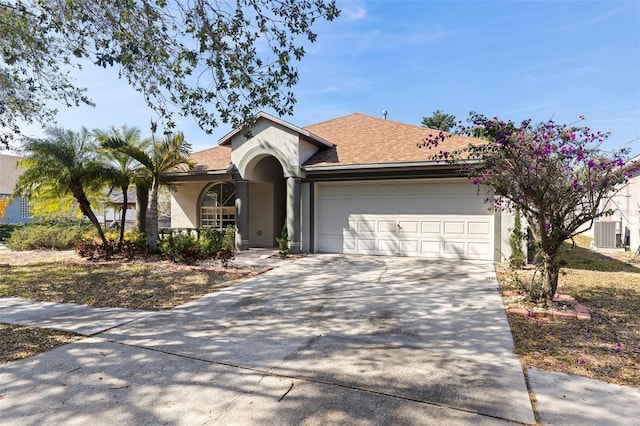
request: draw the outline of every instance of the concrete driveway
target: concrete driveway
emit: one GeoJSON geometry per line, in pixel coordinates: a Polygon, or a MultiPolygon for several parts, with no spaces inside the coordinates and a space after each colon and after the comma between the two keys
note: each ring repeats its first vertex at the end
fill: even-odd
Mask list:
{"type": "Polygon", "coordinates": [[[0,366],[0,423],[7,424],[428,424],[508,424],[535,423],[520,364],[513,352],[513,344],[491,263],[433,261],[409,258],[314,255],[286,264],[264,274],[169,311],[146,316],[75,343],[32,358],[0,366]]]}

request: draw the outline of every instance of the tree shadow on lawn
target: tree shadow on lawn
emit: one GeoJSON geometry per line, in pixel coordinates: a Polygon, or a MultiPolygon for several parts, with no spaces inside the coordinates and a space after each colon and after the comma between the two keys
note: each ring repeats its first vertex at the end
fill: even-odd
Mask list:
{"type": "Polygon", "coordinates": [[[571,243],[563,242],[562,253],[560,258],[566,262],[565,268],[587,270],[606,272],[621,272],[640,273],[640,262],[631,264],[626,261],[618,259],[628,256],[630,260],[633,256],[626,252],[614,253],[610,255],[598,252],[578,246],[572,247],[571,243]]]}

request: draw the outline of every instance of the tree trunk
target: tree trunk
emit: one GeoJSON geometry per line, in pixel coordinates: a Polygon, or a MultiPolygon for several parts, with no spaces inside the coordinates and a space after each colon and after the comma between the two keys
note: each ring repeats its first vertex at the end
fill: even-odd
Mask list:
{"type": "Polygon", "coordinates": [[[126,185],[121,187],[123,195],[123,206],[121,216],[121,222],[119,240],[119,246],[121,247],[124,241],[125,224],[126,220],[126,214],[128,206],[128,185],[126,185]]]}
{"type": "Polygon", "coordinates": [[[542,297],[545,305],[552,301],[557,290],[560,267],[554,257],[551,257],[545,254],[543,257],[543,264],[542,289],[542,297]]]}
{"type": "Polygon", "coordinates": [[[150,251],[155,253],[158,249],[159,236],[158,225],[158,193],[159,177],[155,177],[152,184],[147,212],[147,227],[146,231],[147,235],[147,246],[150,251]]]}
{"type": "Polygon", "coordinates": [[[146,238],[147,234],[146,229],[146,221],[147,209],[149,198],[149,187],[141,184],[136,184],[136,226],[139,232],[146,238]]]}
{"type": "Polygon", "coordinates": [[[69,189],[74,197],[78,202],[81,211],[90,221],[94,226],[98,232],[100,238],[104,246],[107,247],[108,243],[101,225],[90,206],[90,202],[87,197],[81,184],[77,182],[71,182],[69,185],[69,189]]]}

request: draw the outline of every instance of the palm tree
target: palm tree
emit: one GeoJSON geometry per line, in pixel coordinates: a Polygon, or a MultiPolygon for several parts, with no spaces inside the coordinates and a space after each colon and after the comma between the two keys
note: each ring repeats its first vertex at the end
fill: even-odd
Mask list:
{"type": "MultiPolygon", "coordinates": [[[[148,186],[139,181],[143,178],[143,173],[142,166],[132,157],[118,150],[102,148],[100,150],[101,154],[107,158],[112,165],[114,170],[112,185],[121,190],[123,197],[123,207],[121,213],[121,222],[119,238],[119,244],[122,245],[124,238],[125,225],[128,202],[128,193],[130,185],[138,183],[135,188],[141,187],[148,193],[148,186]]],[[[140,147],[144,149],[146,141],[140,141],[140,131],[134,127],[128,127],[123,125],[118,128],[112,127],[106,131],[96,131],[96,140],[107,145],[111,143],[122,144],[140,147]]],[[[144,211],[146,211],[146,202],[145,207],[144,211]]]]}
{"type": "Polygon", "coordinates": [[[111,171],[100,160],[96,155],[95,144],[90,132],[84,126],[79,133],[56,127],[51,127],[46,130],[47,139],[27,139],[23,147],[26,155],[20,162],[21,167],[25,168],[24,172],[18,179],[15,191],[19,196],[29,196],[30,193],[38,191],[54,197],[61,197],[70,194],[75,198],[81,211],[95,227],[104,245],[108,244],[101,226],[91,207],[87,193],[99,191],[111,177],[111,171]]]}
{"type": "Polygon", "coordinates": [[[111,140],[102,143],[103,147],[119,151],[132,157],[144,166],[151,178],[151,184],[149,188],[149,200],[146,218],[146,235],[148,248],[153,251],[157,250],[157,246],[159,238],[158,227],[158,191],[162,174],[180,165],[185,165],[191,169],[194,165],[188,158],[191,146],[185,141],[182,133],[166,135],[162,140],[157,141],[152,137],[150,149],[125,144],[123,141],[111,140]]]}

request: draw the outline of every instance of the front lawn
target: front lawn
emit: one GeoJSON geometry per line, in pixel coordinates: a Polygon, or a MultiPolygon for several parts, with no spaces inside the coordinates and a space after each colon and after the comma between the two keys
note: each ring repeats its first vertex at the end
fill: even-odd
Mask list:
{"type": "MultiPolygon", "coordinates": [[[[563,372],[629,386],[640,386],[640,263],[628,264],[634,253],[624,252],[596,253],[588,249],[588,240],[579,238],[577,247],[563,255],[568,264],[562,269],[558,291],[569,295],[590,309],[592,320],[588,321],[571,320],[546,317],[525,317],[512,313],[507,313],[515,343],[515,350],[525,367],[536,367],[544,370],[563,372]]],[[[502,289],[510,289],[514,287],[508,273],[498,271],[498,278],[502,289]]],[[[519,276],[526,282],[527,271],[518,271],[519,276]]]]}
{"type": "MultiPolygon", "coordinates": [[[[178,268],[166,261],[118,263],[81,266],[62,262],[68,260],[81,261],[73,252],[44,251],[0,253],[0,297],[18,297],[42,301],[82,304],[97,307],[117,307],[147,310],[163,310],[172,308],[228,286],[241,279],[242,275],[199,271],[186,268],[178,268]]],[[[76,340],[81,338],[71,334],[35,328],[0,324],[0,364],[33,355],[76,340]]]]}

